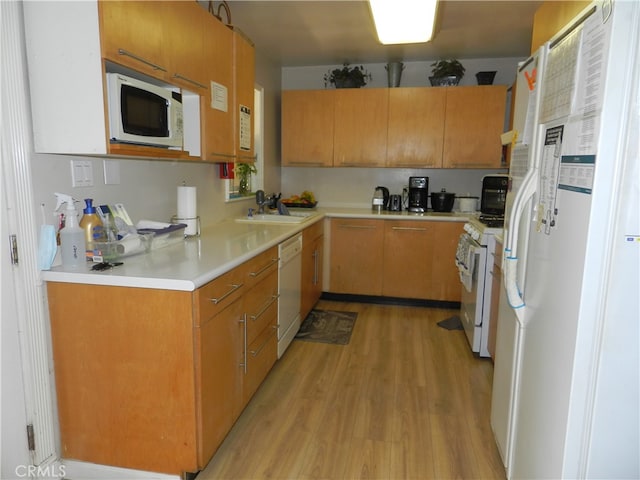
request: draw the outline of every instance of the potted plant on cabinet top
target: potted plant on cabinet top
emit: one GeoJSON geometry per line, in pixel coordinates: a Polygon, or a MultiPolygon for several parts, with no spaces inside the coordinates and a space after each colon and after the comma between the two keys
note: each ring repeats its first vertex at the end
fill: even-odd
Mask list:
{"type": "Polygon", "coordinates": [[[372,78],[371,74],[365,70],[362,65],[353,67],[350,67],[348,63],[344,63],[342,68],[338,68],[331,70],[326,74],[324,75],[325,89],[329,83],[334,84],[336,88],[359,88],[366,85],[366,79],[371,80],[372,78]]]}
{"type": "Polygon", "coordinates": [[[432,75],[429,79],[432,86],[457,86],[464,75],[466,69],[457,59],[443,59],[431,64],[432,68],[432,75]]]}

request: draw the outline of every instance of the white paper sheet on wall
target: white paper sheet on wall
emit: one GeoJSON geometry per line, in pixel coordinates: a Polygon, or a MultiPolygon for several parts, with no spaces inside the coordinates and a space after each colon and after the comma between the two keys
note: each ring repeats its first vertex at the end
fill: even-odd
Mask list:
{"type": "Polygon", "coordinates": [[[228,91],[227,87],[221,84],[211,81],[211,108],[225,112],[228,112],[228,91]]]}
{"type": "Polygon", "coordinates": [[[251,110],[248,106],[240,105],[239,110],[240,145],[240,149],[244,151],[251,151],[251,110]]]}

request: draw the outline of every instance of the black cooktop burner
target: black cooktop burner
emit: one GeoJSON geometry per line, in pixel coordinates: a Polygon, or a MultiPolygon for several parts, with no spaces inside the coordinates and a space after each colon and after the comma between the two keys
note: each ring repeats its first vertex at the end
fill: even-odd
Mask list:
{"type": "Polygon", "coordinates": [[[479,221],[485,225],[490,228],[502,228],[504,225],[504,216],[487,215],[481,214],[479,217],[479,221]]]}

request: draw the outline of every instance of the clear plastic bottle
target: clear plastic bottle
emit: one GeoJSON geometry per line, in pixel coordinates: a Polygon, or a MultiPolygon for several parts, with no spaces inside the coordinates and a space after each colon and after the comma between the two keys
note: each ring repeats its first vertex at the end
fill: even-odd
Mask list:
{"type": "Polygon", "coordinates": [[[58,200],[56,210],[58,210],[63,203],[67,204],[65,212],[65,225],[60,231],[62,263],[64,267],[78,267],[86,264],[86,246],[84,230],[79,225],[73,198],[69,195],[56,193],[58,200]]]}
{"type": "Polygon", "coordinates": [[[97,213],[96,208],[92,205],[93,199],[85,199],[86,206],[83,211],[83,215],[78,226],[83,229],[85,235],[86,251],[86,256],[88,260],[92,260],[95,253],[96,255],[94,242],[105,242],[105,234],[102,222],[97,213]]]}

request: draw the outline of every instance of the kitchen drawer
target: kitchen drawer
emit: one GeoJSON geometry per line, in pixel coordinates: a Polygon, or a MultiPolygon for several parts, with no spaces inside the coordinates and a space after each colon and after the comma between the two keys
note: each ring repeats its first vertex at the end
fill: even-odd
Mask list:
{"type": "Polygon", "coordinates": [[[312,241],[324,234],[324,221],[320,220],[303,230],[303,247],[307,243],[312,241]]]}
{"type": "Polygon", "coordinates": [[[278,254],[277,247],[272,247],[272,248],[247,261],[244,265],[246,266],[245,275],[245,284],[248,288],[252,288],[257,283],[274,271],[277,271],[278,263],[278,254]]]}
{"type": "Polygon", "coordinates": [[[245,297],[245,310],[247,317],[247,343],[251,344],[256,338],[268,325],[275,326],[277,321],[278,291],[278,282],[277,271],[273,271],[270,275],[258,283],[254,288],[249,291],[245,297]]]}
{"type": "Polygon", "coordinates": [[[249,401],[275,363],[277,358],[277,332],[275,328],[268,326],[261,332],[255,340],[248,345],[246,356],[247,368],[243,384],[243,396],[245,404],[249,401]]]}
{"type": "Polygon", "coordinates": [[[196,326],[200,326],[213,316],[229,306],[245,292],[248,288],[246,284],[247,262],[213,280],[200,288],[196,292],[196,299],[195,303],[196,307],[195,318],[196,326]]]}

